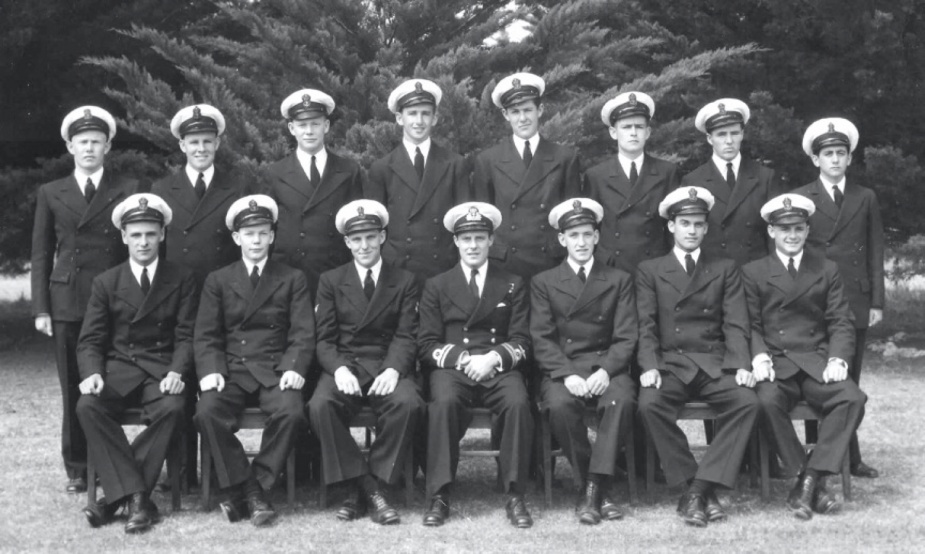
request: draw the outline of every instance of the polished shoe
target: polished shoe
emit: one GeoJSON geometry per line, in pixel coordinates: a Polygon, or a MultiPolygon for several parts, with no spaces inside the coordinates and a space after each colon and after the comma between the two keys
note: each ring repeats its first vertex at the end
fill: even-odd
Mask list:
{"type": "Polygon", "coordinates": [[[423,525],[434,527],[443,525],[450,515],[449,500],[448,496],[440,494],[435,494],[431,499],[430,505],[423,518],[423,525]]]}
{"type": "Polygon", "coordinates": [[[145,493],[134,493],[128,501],[128,520],[125,525],[125,534],[135,534],[142,533],[150,529],[152,525],[152,515],[149,510],[149,501],[145,493]]]}
{"type": "Polygon", "coordinates": [[[355,497],[352,497],[345,500],[335,514],[337,519],[343,521],[352,521],[358,519],[363,513],[361,502],[355,497]]]}
{"type": "Polygon", "coordinates": [[[505,506],[508,519],[515,527],[523,529],[532,527],[533,521],[531,516],[526,506],[523,495],[516,495],[510,497],[505,506]]]}
{"type": "Polygon", "coordinates": [[[863,462],[859,462],[859,463],[850,467],[850,474],[855,477],[864,478],[879,478],[879,471],[863,462]]]}
{"type": "Polygon", "coordinates": [[[610,521],[619,520],[624,517],[624,511],[612,500],[608,494],[604,494],[602,497],[600,507],[600,511],[602,519],[610,521]]]}
{"type": "Polygon", "coordinates": [[[78,477],[76,478],[69,478],[66,485],[66,492],[71,494],[75,494],[82,493],[87,491],[87,482],[86,478],[82,477],[78,477]]]}
{"type": "Polygon", "coordinates": [[[807,475],[801,474],[788,497],[787,504],[790,509],[798,519],[804,520],[808,520],[812,518],[812,505],[813,499],[816,489],[817,482],[815,478],[807,475]]]}
{"type": "Polygon", "coordinates": [[[262,493],[253,493],[248,495],[246,503],[248,511],[250,515],[250,520],[253,525],[258,527],[267,526],[273,523],[277,517],[277,513],[270,503],[264,497],[262,493]]]}
{"type": "Polygon", "coordinates": [[[832,514],[836,513],[841,509],[841,505],[834,494],[828,491],[824,479],[820,479],[813,496],[812,505],[812,510],[817,513],[822,514],[832,514]]]}
{"type": "Polygon", "coordinates": [[[727,520],[727,515],[716,495],[714,491],[710,491],[705,497],[706,504],[705,508],[705,512],[708,522],[712,523],[727,520]]]}
{"type": "Polygon", "coordinates": [[[600,490],[599,486],[595,483],[588,481],[583,493],[579,498],[576,508],[576,512],[580,523],[587,525],[595,525],[600,523],[601,519],[601,514],[600,507],[601,501],[600,490]]]}
{"type": "Polygon", "coordinates": [[[245,519],[249,518],[249,515],[247,503],[243,496],[238,495],[220,502],[219,507],[230,523],[236,523],[245,519]]]}
{"type": "Polygon", "coordinates": [[[107,503],[105,497],[100,497],[96,503],[90,503],[81,510],[92,528],[97,528],[112,522],[116,514],[123,504],[121,500],[111,503],[107,503]]]}
{"type": "Polygon", "coordinates": [[[698,494],[685,493],[680,499],[678,509],[679,513],[686,524],[697,527],[707,527],[707,516],[705,510],[705,501],[704,497],[698,494]]]}
{"type": "Polygon", "coordinates": [[[390,506],[388,502],[381,492],[377,491],[368,495],[366,499],[370,518],[373,522],[382,525],[396,524],[400,522],[400,517],[398,513],[394,508],[390,506]]]}

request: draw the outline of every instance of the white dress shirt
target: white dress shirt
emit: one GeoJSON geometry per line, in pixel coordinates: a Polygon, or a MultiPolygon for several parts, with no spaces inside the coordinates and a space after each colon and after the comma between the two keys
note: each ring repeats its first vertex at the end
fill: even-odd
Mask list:
{"type": "Polygon", "coordinates": [[[383,262],[381,257],[371,268],[367,268],[354,261],[357,272],[358,272],[360,283],[364,283],[368,270],[372,269],[372,277],[374,285],[378,285],[379,276],[381,271],[383,262]]]}
{"type": "Polygon", "coordinates": [[[484,286],[487,272],[488,260],[486,260],[480,267],[476,268],[471,268],[464,263],[460,263],[467,286],[470,282],[472,269],[477,269],[478,273],[476,276],[476,283],[478,286],[480,298],[484,292],[484,286]]]}
{"type": "Polygon", "coordinates": [[[155,273],[157,269],[159,258],[155,258],[151,263],[146,266],[141,265],[131,258],[129,260],[130,268],[135,278],[137,283],[141,286],[142,271],[147,267],[149,280],[153,285],[155,273]]]}
{"type": "Polygon", "coordinates": [[[527,141],[515,135],[513,137],[515,148],[520,156],[523,157],[524,150],[524,146],[526,142],[530,142],[531,152],[535,156],[540,140],[540,135],[537,133],[527,141]]]}
{"type": "MultiPolygon", "coordinates": [[[[215,168],[214,170],[214,164],[202,172],[203,178],[207,191],[214,176],[215,168]]],[[[185,170],[190,182],[194,187],[199,177],[200,171],[193,169],[190,165],[186,165],[185,170]]]]}
{"type": "Polygon", "coordinates": [[[618,153],[618,160],[624,172],[628,179],[630,178],[632,162],[636,162],[637,175],[642,175],[642,167],[644,159],[644,154],[640,154],[636,159],[629,159],[621,153],[618,153]]]}
{"type": "MultiPolygon", "coordinates": [[[[310,173],[312,155],[305,152],[300,149],[296,149],[296,156],[306,176],[311,180],[311,171],[310,173]]],[[[315,164],[319,173],[319,175],[323,177],[328,156],[325,148],[323,147],[319,152],[315,154],[315,164]]],[[[316,186],[319,184],[313,182],[312,185],[316,186]]]]}
{"type": "Polygon", "coordinates": [[[732,160],[724,160],[715,154],[712,156],[712,160],[719,172],[721,176],[725,177],[727,173],[727,163],[732,163],[732,168],[736,178],[736,182],[738,182],[739,170],[742,159],[741,152],[732,160]]]}
{"type": "Polygon", "coordinates": [[[90,178],[98,192],[104,169],[101,167],[91,174],[87,174],[80,168],[75,168],[74,175],[82,194],[86,194],[85,190],[87,179],[90,178]]]}

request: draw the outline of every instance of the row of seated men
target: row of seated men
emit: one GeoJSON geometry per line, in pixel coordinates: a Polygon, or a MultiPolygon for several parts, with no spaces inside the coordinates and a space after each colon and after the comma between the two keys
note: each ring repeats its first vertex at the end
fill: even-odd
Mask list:
{"type": "Polygon", "coordinates": [[[801,520],[839,507],[821,479],[839,470],[867,399],[846,373],[854,335],[836,264],[803,249],[814,205],[805,197],[790,193],[769,201],[761,211],[777,250],[740,271],[734,262],[700,252],[714,198],[705,188],[692,187],[671,192],[659,206],[676,246],[666,256],[641,263],[637,277],[594,260],[604,208],[592,199],[575,197],[554,207],[547,217],[569,255],[561,266],[539,273],[530,284],[489,262],[488,253],[502,219],[494,205],[466,202],[449,210],[442,222],[459,250],[460,265],[426,281],[421,295],[414,275],[389,263],[380,255],[391,217],[383,204],[369,200],[352,201],[337,212],[336,224],[354,260],[322,274],[314,310],[304,273],[269,259],[279,207],[265,194],[236,200],[225,218],[242,259],[208,275],[199,298],[192,271],[158,258],[159,247],[173,214],[162,198],[145,192],[131,196],[115,208],[112,219],[128,246],[130,259],[96,278],[78,343],[81,397],[76,410],[108,500],[89,504],[85,514],[94,527],[110,521],[117,510],[127,507],[126,533],[147,531],[159,517],[150,495],[169,447],[181,431],[185,380],[194,370],[201,390],[193,421],[213,453],[218,481],[227,497],[220,505],[230,522],[248,518],[257,527],[272,523],[278,515],[264,494],[277,482],[296,437],[309,425],[320,440],[325,484],[348,481],[356,490],[337,511],[338,519],[353,520],[364,514],[383,526],[401,521],[380,485],[397,481],[419,425],[426,425],[426,526],[441,526],[447,519],[462,437],[471,421],[471,406],[482,404],[493,412],[500,435],[500,469],[507,518],[519,529],[534,524],[524,498],[534,425],[526,379],[531,367],[543,373],[539,403],[548,410],[553,434],[584,482],[576,517],[586,525],[624,517],[610,490],[622,441],[638,412],[662,460],[669,484],[686,486],[678,510],[686,523],[701,527],[726,517],[715,490],[733,486],[748,440],[760,416],[787,472],[798,477],[787,504],[801,520]],[[698,465],[676,420],[679,409],[692,397],[708,402],[718,413],[716,436],[698,465]],[[817,449],[806,457],[788,416],[792,405],[803,398],[823,414],[817,449]],[[236,434],[240,413],[250,401],[268,415],[258,455],[250,462],[236,434]],[[366,460],[350,433],[348,422],[366,404],[377,414],[377,437],[366,460]],[[119,413],[140,401],[147,426],[130,445],[119,425],[119,413]],[[301,392],[315,354],[323,371],[306,405],[301,392]],[[595,445],[590,444],[582,415],[591,405],[601,418],[595,445]],[[419,359],[430,389],[426,405],[412,373],[419,359]],[[629,375],[634,352],[642,373],[638,382],[629,375]]]}
{"type": "MultiPolygon", "coordinates": [[[[713,159],[680,180],[676,166],[644,153],[656,104],[643,92],[622,93],[607,101],[600,116],[617,144],[618,154],[581,175],[576,150],[550,142],[538,134],[545,83],[535,75],[519,73],[500,80],[491,97],[514,134],[476,156],[472,173],[462,158],[430,140],[442,94],[436,84],[420,78],[400,83],[387,102],[403,133],[402,144],[371,167],[367,178],[356,164],[327,150],[325,142],[335,104],[330,96],[311,88],[286,97],[279,109],[297,143],[297,152],[270,166],[266,193],[277,202],[280,212],[271,258],[302,270],[312,295],[318,293],[321,274],[350,260],[350,252],[337,235],[333,214],[347,202],[366,196],[381,201],[393,215],[383,247],[387,260],[415,274],[419,284],[457,264],[456,248],[440,222],[449,208],[464,200],[488,200],[501,211],[505,224],[495,229],[489,255],[493,263],[525,280],[560,263],[566,252],[546,218],[549,208],[581,192],[600,202],[608,215],[600,222],[597,256],[603,263],[635,274],[640,262],[667,254],[672,243],[658,214],[658,203],[681,183],[701,185],[712,193],[717,204],[708,217],[712,231],[704,237],[704,252],[734,259],[739,266],[769,253],[759,207],[781,190],[772,171],[738,153],[750,115],[747,105],[735,99],[722,99],[702,107],[694,122],[713,148],[713,159]]],[[[110,113],[88,105],[69,113],[60,132],[75,160],[75,173],[38,189],[33,242],[32,277],[36,329],[55,338],[57,366],[63,395],[62,451],[68,476],[68,492],[85,490],[86,444],[74,413],[80,393],[76,346],[94,276],[126,259],[123,238],[108,225],[113,207],[133,192],[146,190],[147,186],[102,168],[117,126],[110,113]]],[[[843,178],[859,136],[853,125],[839,118],[815,122],[804,135],[803,149],[820,169],[820,180],[801,189],[817,206],[808,240],[839,265],[853,317],[857,348],[849,365],[853,381],[858,382],[866,326],[880,321],[883,298],[882,227],[874,193],[843,178]],[[827,138],[840,137],[839,148],[820,148],[827,138]]],[[[153,190],[173,209],[174,222],[166,228],[164,259],[192,269],[200,288],[209,273],[241,256],[223,221],[229,206],[247,192],[238,178],[213,163],[225,129],[225,119],[217,109],[203,104],[180,109],[169,126],[188,162],[181,171],[154,184],[153,190]]],[[[862,462],[854,439],[851,451],[852,474],[875,476],[877,472],[862,462]]]]}

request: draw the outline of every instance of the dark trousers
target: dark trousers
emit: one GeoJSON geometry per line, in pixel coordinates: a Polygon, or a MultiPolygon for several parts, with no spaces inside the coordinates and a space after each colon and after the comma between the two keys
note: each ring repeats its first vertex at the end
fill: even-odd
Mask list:
{"type": "Polygon", "coordinates": [[[393,393],[385,396],[366,395],[372,380],[367,386],[363,396],[347,395],[338,390],[333,375],[323,373],[307,406],[311,428],[320,441],[325,484],[331,484],[369,474],[387,483],[395,483],[404,465],[406,457],[410,455],[411,443],[417,429],[423,419],[425,404],[415,383],[407,378],[400,378],[393,393]],[[369,405],[377,415],[375,442],[371,445],[368,462],[350,432],[349,422],[363,407],[369,405]]]}
{"type": "Polygon", "coordinates": [[[758,414],[758,401],[753,391],[736,385],[734,374],[724,374],[715,380],[701,370],[689,384],[685,384],[671,372],[661,371],[662,383],[660,390],[653,387],[641,388],[639,394],[639,412],[650,438],[654,443],[666,474],[668,485],[679,485],[693,478],[704,480],[729,488],[733,487],[758,414]],[[715,436],[698,466],[690,450],[687,438],[678,425],[677,420],[680,409],[690,398],[705,402],[718,413],[715,436]]]}
{"type": "Polygon", "coordinates": [[[428,440],[426,490],[429,497],[454,480],[459,460],[459,444],[472,420],[471,407],[481,404],[490,409],[496,421],[494,428],[500,431],[500,468],[502,480],[506,492],[522,494],[528,477],[534,426],[529,399],[522,374],[516,371],[503,374],[487,386],[476,383],[467,377],[463,372],[451,369],[436,369],[429,372],[430,400],[427,406],[428,414],[428,440]]]}
{"type": "Polygon", "coordinates": [[[81,396],[77,404],[76,413],[87,435],[89,450],[108,503],[138,492],[150,492],[156,484],[170,447],[176,447],[175,438],[180,434],[185,408],[185,395],[165,395],[159,390],[160,380],[148,378],[126,397],[122,397],[111,388],[105,386],[99,396],[89,395],[81,396]],[[140,404],[142,408],[142,419],[146,426],[130,445],[118,419],[126,409],[140,404]]]}
{"type": "Polygon", "coordinates": [[[272,488],[282,471],[296,436],[307,428],[302,391],[289,389],[283,391],[278,387],[259,387],[251,394],[226,377],[224,390],[219,392],[214,389],[201,393],[194,418],[194,422],[203,439],[209,442],[219,484],[224,489],[244,483],[253,475],[265,491],[272,488]],[[235,435],[239,428],[240,417],[246,405],[255,403],[267,417],[259,451],[253,462],[249,462],[243,446],[235,435]]]}
{"type": "Polygon", "coordinates": [[[615,474],[617,459],[627,432],[633,422],[637,408],[637,386],[635,380],[626,372],[612,378],[606,390],[600,397],[585,399],[572,395],[561,380],[544,379],[541,385],[541,395],[543,406],[548,409],[551,432],[572,465],[573,470],[579,473],[583,481],[587,479],[589,473],[611,476],[615,474]],[[600,420],[594,445],[590,445],[584,414],[588,406],[594,407],[600,420]]]}
{"type": "Polygon", "coordinates": [[[825,473],[839,473],[851,436],[863,417],[866,396],[850,378],[836,383],[820,383],[802,372],[790,378],[759,383],[756,389],[761,407],[761,422],[791,476],[794,468],[801,469],[805,458],[797,436],[788,414],[795,403],[803,398],[812,407],[822,413],[823,417],[818,427],[818,440],[806,467],[825,473]]]}
{"type": "MultiPolygon", "coordinates": [[[[855,384],[859,386],[862,367],[866,343],[867,328],[863,329],[856,329],[856,337],[854,357],[849,367],[849,377],[855,384]]],[[[849,462],[852,467],[856,466],[862,462],[857,432],[856,428],[851,437],[849,445],[849,462]]],[[[859,427],[861,422],[859,418],[858,425],[859,427]]]]}
{"type": "Polygon", "coordinates": [[[55,352],[59,381],[63,399],[61,447],[64,464],[68,478],[78,478],[86,475],[87,451],[87,440],[76,415],[76,408],[81,395],[79,389],[80,378],[76,356],[76,348],[82,322],[68,322],[54,321],[52,326],[55,343],[55,352]]]}

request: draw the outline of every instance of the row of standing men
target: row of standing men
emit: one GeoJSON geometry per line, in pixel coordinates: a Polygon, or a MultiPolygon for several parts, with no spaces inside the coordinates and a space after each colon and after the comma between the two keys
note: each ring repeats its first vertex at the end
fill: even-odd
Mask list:
{"type": "MultiPolygon", "coordinates": [[[[738,151],[749,116],[748,107],[732,98],[711,103],[699,112],[695,121],[714,149],[714,159],[679,181],[675,165],[651,157],[644,152],[655,104],[642,92],[624,93],[606,103],[601,116],[617,143],[619,155],[589,170],[582,180],[575,150],[545,140],[537,133],[542,109],[543,80],[527,73],[502,79],[492,97],[511,126],[514,135],[476,157],[471,177],[463,159],[429,140],[442,94],[432,82],[412,79],[395,89],[388,102],[403,130],[403,145],[372,166],[367,179],[356,165],[326,150],[324,140],[335,101],[322,92],[308,89],[296,92],[283,102],[281,110],[298,145],[298,151],[270,167],[267,193],[280,205],[280,215],[273,258],[303,270],[314,292],[321,273],[350,259],[335,231],[334,214],[346,202],[364,196],[381,200],[392,214],[384,255],[424,279],[456,264],[455,251],[439,223],[447,208],[465,199],[484,199],[501,209],[504,224],[495,230],[490,260],[525,279],[558,263],[565,253],[545,215],[552,206],[582,191],[603,203],[608,213],[601,223],[598,255],[603,262],[634,273],[639,261],[664,255],[671,246],[657,212],[657,203],[680,183],[703,185],[716,199],[703,249],[731,257],[741,264],[769,252],[758,207],[781,190],[771,170],[742,158],[738,151]]],[[[103,160],[116,129],[112,117],[97,108],[88,107],[73,111],[62,124],[62,135],[75,159],[75,174],[39,189],[33,246],[33,296],[37,328],[56,337],[59,370],[65,398],[63,446],[70,487],[79,490],[86,450],[72,410],[76,400],[76,343],[92,277],[125,258],[119,235],[104,222],[115,203],[140,185],[102,172],[103,160]]],[[[170,125],[189,161],[183,171],[155,184],[154,190],[173,207],[176,219],[167,230],[166,259],[193,268],[200,283],[207,273],[240,255],[221,223],[224,209],[245,192],[247,187],[211,165],[226,122],[217,110],[202,104],[181,110],[170,125]]],[[[832,119],[807,130],[848,135],[847,156],[831,165],[804,139],[804,148],[821,170],[820,180],[805,187],[807,194],[820,208],[812,221],[810,239],[840,265],[858,333],[860,354],[868,321],[876,323],[883,303],[882,230],[875,196],[868,189],[844,182],[844,174],[858,135],[848,122],[832,119]]],[[[850,368],[857,375],[861,361],[856,357],[850,368]]],[[[870,470],[857,458],[853,467],[870,470]]]]}

